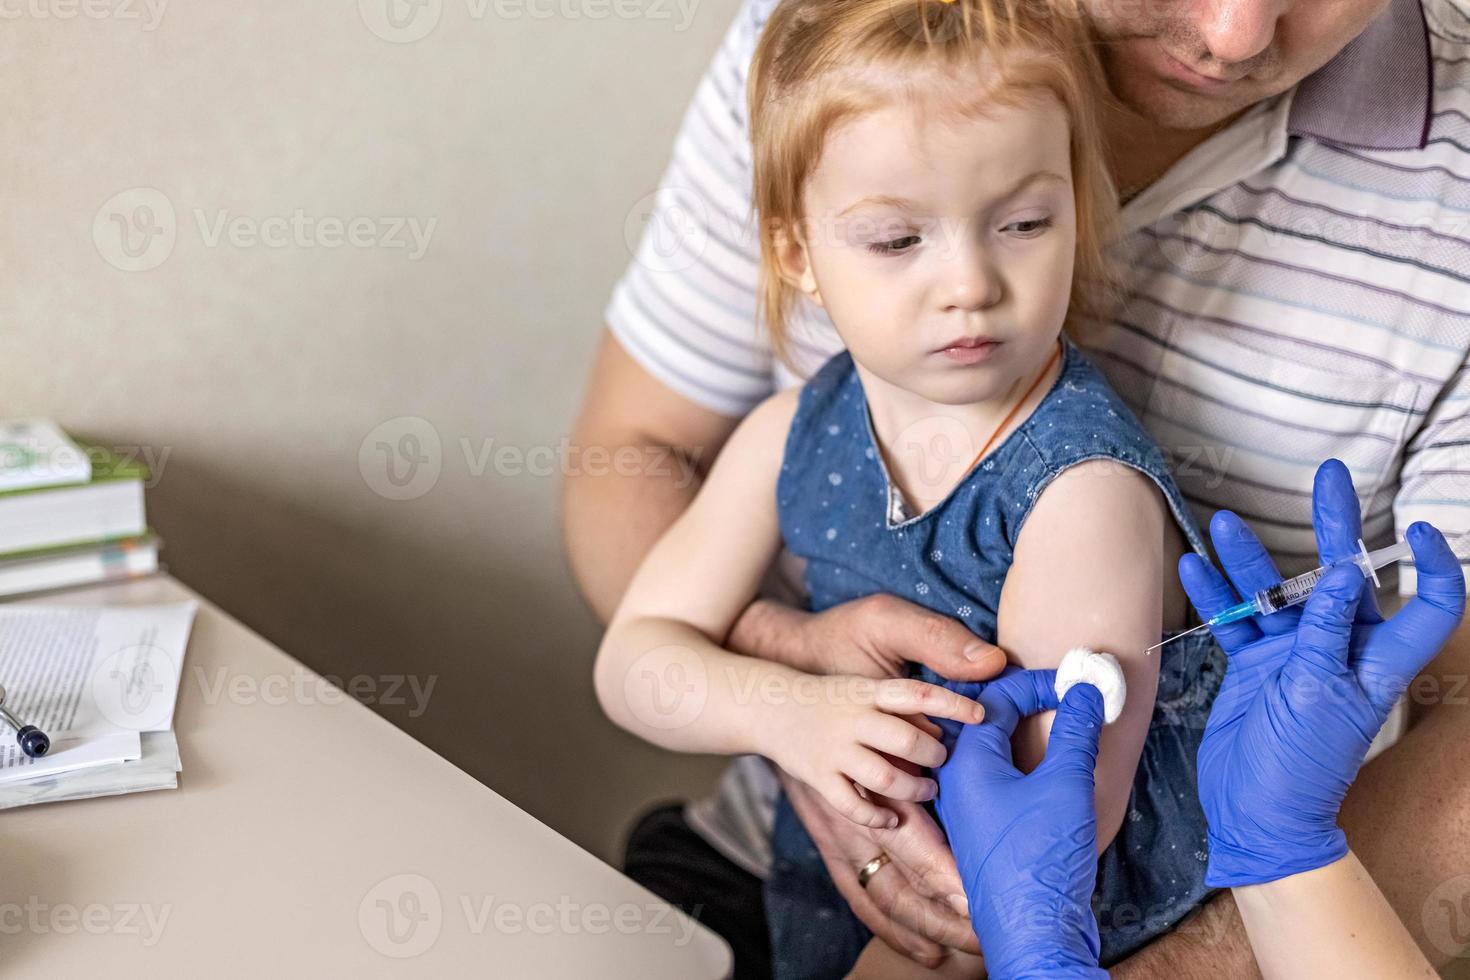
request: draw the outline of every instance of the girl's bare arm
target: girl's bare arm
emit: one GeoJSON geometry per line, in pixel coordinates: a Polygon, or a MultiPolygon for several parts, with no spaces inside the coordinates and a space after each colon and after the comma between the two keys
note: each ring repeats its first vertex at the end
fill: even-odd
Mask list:
{"type": "Polygon", "coordinates": [[[731,437],[693,503],[646,556],[611,621],[598,654],[594,677],[600,703],[614,722],[653,743],[679,751],[764,755],[823,795],[843,816],[870,827],[894,827],[898,817],[859,794],[854,783],[891,799],[918,801],[934,797],[934,782],[895,765],[893,758],[931,767],[943,761],[944,748],[932,732],[904,716],[937,716],[973,723],[982,717],[978,704],[943,688],[904,678],[816,677],[777,663],[732,653],[722,646],[734,622],[753,597],[780,544],[775,490],[786,436],[796,406],[796,391],[775,396],[752,412],[731,437]]]}
{"type": "MultiPolygon", "coordinates": [[[[1172,576],[1177,555],[1164,553],[1177,540],[1171,515],[1157,485],[1138,471],[1107,459],[1082,463],[1063,472],[1043,491],[1021,531],[999,605],[998,642],[1021,667],[1054,669],[1069,648],[1083,646],[1117,656],[1126,676],[1127,700],[1122,716],[1104,731],[1098,762],[1097,783],[1099,850],[1106,848],[1121,825],[1153,711],[1158,679],[1159,656],[1145,656],[1144,650],[1158,641],[1162,627],[1165,575],[1172,576]]],[[[1017,734],[1015,752],[1018,766],[1028,770],[1042,758],[1051,724],[1051,712],[1026,720],[1017,734]]]]}

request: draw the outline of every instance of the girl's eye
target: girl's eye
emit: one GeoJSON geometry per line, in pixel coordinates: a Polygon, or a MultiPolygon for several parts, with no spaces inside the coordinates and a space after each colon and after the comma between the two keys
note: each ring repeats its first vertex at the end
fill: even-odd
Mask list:
{"type": "Polygon", "coordinates": [[[1005,226],[1000,230],[1021,238],[1036,238],[1052,225],[1051,217],[1041,217],[1013,222],[1005,226]]]}
{"type": "Polygon", "coordinates": [[[871,243],[866,247],[871,253],[886,255],[898,254],[918,244],[920,240],[919,236],[909,235],[887,241],[871,243]]]}

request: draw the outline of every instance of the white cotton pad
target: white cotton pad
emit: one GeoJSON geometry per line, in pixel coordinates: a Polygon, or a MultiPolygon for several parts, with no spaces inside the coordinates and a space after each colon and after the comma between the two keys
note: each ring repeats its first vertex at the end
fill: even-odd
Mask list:
{"type": "Polygon", "coordinates": [[[1105,723],[1112,724],[1120,715],[1126,699],[1126,686],[1123,671],[1115,657],[1107,653],[1097,653],[1079,646],[1067,652],[1056,672],[1055,689],[1059,701],[1065,697],[1067,691],[1077,683],[1090,683],[1098,689],[1104,699],[1105,723]]]}

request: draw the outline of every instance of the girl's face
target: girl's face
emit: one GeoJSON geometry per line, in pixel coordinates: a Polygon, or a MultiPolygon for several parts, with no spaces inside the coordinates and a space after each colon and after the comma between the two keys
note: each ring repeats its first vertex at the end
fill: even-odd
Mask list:
{"type": "Polygon", "coordinates": [[[879,379],[937,404],[971,404],[1009,395],[1018,380],[1032,378],[1049,357],[1068,310],[1077,235],[1067,115],[1054,96],[1040,94],[1019,106],[993,105],[984,116],[963,119],[901,105],[877,109],[842,125],[828,135],[821,160],[804,188],[803,242],[787,247],[787,271],[812,300],[824,307],[856,362],[879,379]]]}

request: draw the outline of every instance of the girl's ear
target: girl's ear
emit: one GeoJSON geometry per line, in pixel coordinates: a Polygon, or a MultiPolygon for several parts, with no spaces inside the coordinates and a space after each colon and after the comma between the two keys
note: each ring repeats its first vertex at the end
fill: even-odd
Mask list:
{"type": "Polygon", "coordinates": [[[806,244],[799,235],[791,234],[787,227],[781,227],[774,230],[773,238],[777,263],[782,281],[801,292],[819,307],[824,307],[811,264],[806,244]]]}

